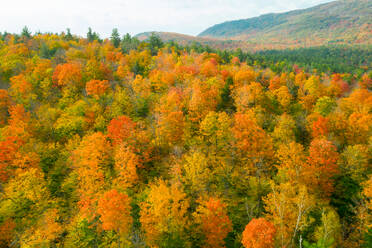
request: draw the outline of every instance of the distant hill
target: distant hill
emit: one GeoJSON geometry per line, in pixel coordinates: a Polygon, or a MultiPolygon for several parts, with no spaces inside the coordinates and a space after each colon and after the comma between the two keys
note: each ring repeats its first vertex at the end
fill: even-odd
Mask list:
{"type": "Polygon", "coordinates": [[[160,32],[155,31],[151,32],[147,32],[141,33],[136,35],[137,38],[142,41],[145,40],[150,37],[153,33],[160,37],[163,41],[169,41],[173,40],[179,43],[187,43],[195,41],[198,42],[208,42],[215,39],[199,37],[170,32],[160,32]]]}
{"type": "Polygon", "coordinates": [[[207,29],[197,36],[201,38],[239,40],[248,42],[250,47],[274,48],[305,47],[332,44],[372,44],[372,0],[341,0],[319,5],[306,9],[290,11],[290,12],[274,14],[267,14],[257,17],[242,20],[230,21],[215,25],[207,29]]]}
{"type": "Polygon", "coordinates": [[[160,32],[154,31],[152,32],[146,32],[138,34],[135,37],[142,41],[148,39],[153,33],[161,38],[164,42],[170,41],[174,41],[181,45],[190,45],[195,42],[205,46],[209,46],[216,49],[230,49],[228,50],[234,49],[241,48],[246,50],[252,47],[248,47],[248,43],[243,41],[235,40],[237,41],[229,40],[225,40],[213,38],[203,37],[199,37],[170,32],[160,32]]]}

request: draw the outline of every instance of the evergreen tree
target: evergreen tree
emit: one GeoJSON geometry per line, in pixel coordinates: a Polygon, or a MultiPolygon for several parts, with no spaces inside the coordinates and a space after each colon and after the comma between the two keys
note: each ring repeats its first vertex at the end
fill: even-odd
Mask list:
{"type": "Polygon", "coordinates": [[[110,37],[111,41],[115,47],[119,47],[121,41],[119,33],[117,28],[115,28],[112,30],[111,39],[110,37]]]}
{"type": "Polygon", "coordinates": [[[100,42],[102,41],[100,39],[98,33],[91,31],[93,30],[89,27],[88,29],[87,38],[89,42],[94,42],[92,41],[96,40],[100,42]]]}
{"type": "Polygon", "coordinates": [[[91,27],[89,27],[88,30],[87,36],[87,40],[90,42],[92,42],[94,39],[93,33],[91,27]]]}
{"type": "Polygon", "coordinates": [[[66,40],[72,40],[73,38],[73,36],[72,36],[70,28],[67,28],[67,32],[65,36],[66,40]]]}
{"type": "Polygon", "coordinates": [[[149,45],[152,55],[155,55],[159,49],[163,47],[164,45],[163,41],[161,40],[159,36],[154,33],[153,32],[149,38],[149,45]]]}
{"type": "Polygon", "coordinates": [[[25,26],[22,30],[21,36],[25,38],[31,38],[31,33],[27,26],[25,26]]]}

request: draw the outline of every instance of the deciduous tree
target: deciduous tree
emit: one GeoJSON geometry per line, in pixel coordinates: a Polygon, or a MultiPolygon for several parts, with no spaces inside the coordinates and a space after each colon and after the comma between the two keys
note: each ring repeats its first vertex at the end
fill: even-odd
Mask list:
{"type": "Polygon", "coordinates": [[[226,205],[222,203],[220,199],[214,198],[210,198],[200,202],[199,206],[194,214],[195,221],[200,225],[203,234],[205,237],[205,243],[202,247],[215,248],[222,248],[225,244],[224,240],[232,229],[232,224],[227,214],[226,205]]]}
{"type": "Polygon", "coordinates": [[[262,218],[255,219],[255,218],[249,222],[245,228],[244,233],[243,231],[242,243],[245,248],[271,248],[275,247],[274,244],[275,246],[274,240],[276,232],[275,226],[270,222],[262,218]]]}

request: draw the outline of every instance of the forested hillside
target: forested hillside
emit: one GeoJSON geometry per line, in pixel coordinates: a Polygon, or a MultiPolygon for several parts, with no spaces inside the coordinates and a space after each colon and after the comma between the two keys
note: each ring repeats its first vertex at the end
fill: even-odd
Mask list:
{"type": "Polygon", "coordinates": [[[372,44],[372,2],[369,0],[339,0],[306,9],[287,12],[283,13],[267,14],[257,17],[242,20],[230,21],[215,25],[207,29],[200,34],[199,37],[217,38],[246,41],[267,48],[274,48],[305,47],[332,44],[372,44]]]}
{"type": "Polygon", "coordinates": [[[234,41],[219,41],[207,39],[200,40],[195,39],[191,36],[182,36],[178,34],[157,32],[151,33],[144,33],[133,38],[134,40],[139,39],[137,42],[143,41],[148,42],[155,37],[160,39],[170,46],[175,46],[178,50],[194,51],[200,53],[205,52],[218,54],[224,63],[229,63],[233,57],[238,57],[240,61],[246,62],[250,65],[257,65],[265,68],[269,68],[275,72],[291,72],[294,68],[299,67],[307,72],[312,72],[315,70],[320,73],[347,73],[352,74],[349,76],[360,78],[363,74],[371,71],[372,65],[372,45],[332,45],[304,48],[300,48],[268,50],[261,50],[253,51],[252,48],[247,48],[244,42],[234,41]]]}
{"type": "MultiPolygon", "coordinates": [[[[200,46],[183,47],[173,42],[164,43],[154,35],[145,43],[127,35],[122,38],[115,29],[110,39],[102,40],[90,29],[86,39],[69,33],[32,35],[26,27],[21,34],[0,34],[0,247],[163,247],[203,247],[207,248],[238,247],[250,248],[295,247],[372,247],[372,215],[372,86],[370,60],[353,60],[357,71],[341,68],[338,73],[326,73],[338,70],[326,69],[322,72],[304,61],[305,66],[285,61],[282,67],[277,55],[268,53],[258,57],[240,51],[216,51],[200,46]]],[[[323,63],[334,64],[333,59],[323,63]]]]}

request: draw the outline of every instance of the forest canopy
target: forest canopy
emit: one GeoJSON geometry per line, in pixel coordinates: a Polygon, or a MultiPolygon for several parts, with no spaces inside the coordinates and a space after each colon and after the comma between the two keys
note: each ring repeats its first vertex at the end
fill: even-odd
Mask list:
{"type": "Polygon", "coordinates": [[[1,33],[0,38],[0,247],[242,247],[246,248],[295,247],[372,247],[372,241],[372,156],[372,107],[371,50],[358,48],[313,48],[309,50],[265,51],[254,54],[237,51],[216,50],[196,44],[184,47],[174,42],[164,42],[154,35],[144,42],[114,30],[109,39],[103,39],[90,28],[86,38],[73,35],[70,31],[60,34],[37,33],[33,35],[26,27],[21,34],[1,33]]]}

